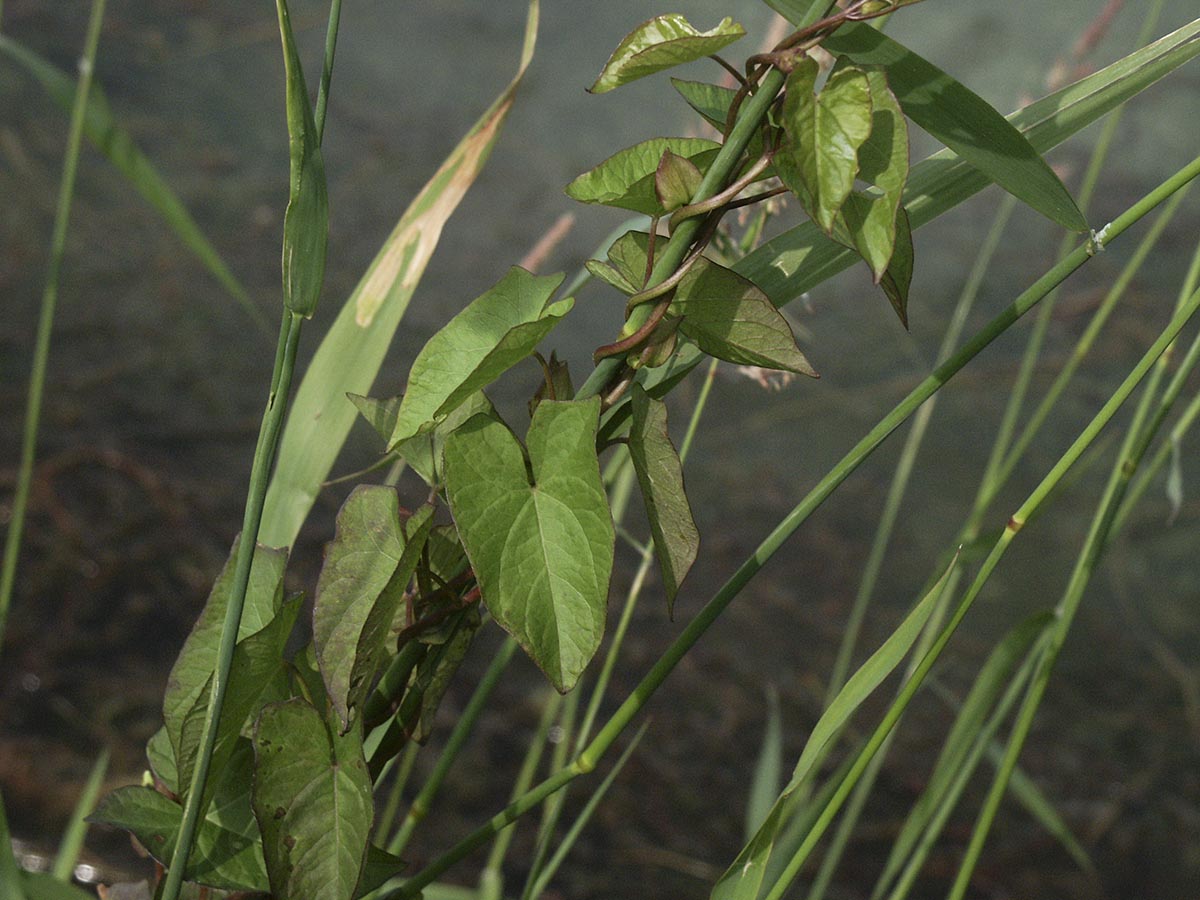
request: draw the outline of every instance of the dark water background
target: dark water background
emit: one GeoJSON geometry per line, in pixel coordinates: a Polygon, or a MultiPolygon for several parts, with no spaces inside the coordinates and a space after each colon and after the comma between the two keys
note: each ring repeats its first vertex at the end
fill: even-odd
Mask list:
{"type": "MultiPolygon", "coordinates": [[[[52,843],[97,750],[113,747],[112,787],[139,778],[143,742],[156,727],[163,680],[237,528],[272,346],[94,151],[82,159],[52,354],[33,506],[0,675],[0,782],[16,834],[52,843]]],[[[1093,583],[1023,762],[1092,852],[1102,875],[1088,880],[1014,804],[1007,804],[976,880],[981,896],[1187,897],[1200,882],[1200,508],[1191,490],[1172,528],[1160,489],[1142,506],[1093,583]]],[[[746,785],[762,727],[766,683],[781,690],[789,758],[794,760],[812,723],[899,447],[893,440],[853,477],[750,587],[650,706],[652,729],[557,884],[564,897],[698,897],[738,849],[746,785]]],[[[926,371],[999,194],[992,190],[919,232],[909,334],[858,271],[824,283],[796,313],[821,378],[773,394],[723,371],[688,470],[704,553],[669,622],[649,589],[612,694],[619,699],[720,582],[829,466],[926,371]]],[[[759,41],[769,17],[762,5],[678,1],[670,10],[636,0],[597,3],[545,2],[538,51],[492,160],[447,227],[375,390],[398,393],[409,360],[435,328],[498,278],[564,210],[579,219],[549,265],[574,270],[621,214],[573,206],[560,186],[622,145],[687,128],[686,108],[660,77],[596,98],[583,91],[621,35],[653,13],[680,10],[702,28],[733,11],[759,41]]],[[[288,177],[278,42],[272,4],[111,0],[97,74],[118,114],[273,320],[278,300],[278,242],[288,177]]],[[[410,199],[509,77],[519,48],[523,3],[347,3],[325,142],[333,214],[324,303],[304,340],[308,353],[410,199]]],[[[6,514],[16,462],[26,380],[67,120],[18,69],[0,59],[0,509],[6,514]]],[[[945,389],[910,490],[863,646],[874,646],[908,605],[969,505],[1023,341],[1019,327],[945,389]]],[[[896,18],[891,31],[1005,109],[1041,91],[1041,77],[1099,7],[1099,2],[972,4],[933,0],[896,18]]],[[[1196,198],[1187,201],[998,508],[1006,511],[1022,499],[1158,332],[1200,230],[1196,198]]],[[[1106,461],[1065,491],[1052,513],[1021,537],[954,645],[943,681],[962,691],[993,640],[1013,622],[1056,601],[1090,516],[1106,461]]],[[[513,669],[411,855],[420,862],[499,807],[537,713],[536,675],[524,661],[513,669]]],[[[1195,155],[1200,77],[1194,63],[1130,105],[1091,217],[1103,223],[1195,155]]],[[[944,711],[930,701],[908,718],[832,896],[860,897],[926,775],[946,723],[944,711]]],[[[1035,214],[1018,211],[972,317],[977,327],[1049,265],[1058,234],[1035,214]]],[[[1034,393],[1044,389],[1138,237],[1131,234],[1067,284],[1034,393]]],[[[8,0],[3,30],[69,69],[82,41],[87,3],[8,0]]],[[[614,295],[590,290],[555,340],[581,378],[591,347],[620,323],[614,295]]],[[[323,495],[296,551],[293,586],[309,589],[343,489],[323,495]]],[[[927,892],[944,891],[971,823],[970,806],[932,858],[927,892]]],[[[1130,3],[1092,59],[1101,65],[1129,51],[1144,4],[1130,3]]],[[[324,35],[321,4],[295,3],[294,18],[311,68],[324,35]]],[[[1097,128],[1052,154],[1075,187],[1097,128]]],[[[337,471],[367,464],[378,447],[357,429],[337,471]]],[[[1161,35],[1195,16],[1193,0],[1173,0],[1158,26],[1161,35]]],[[[115,865],[132,866],[120,837],[96,835],[94,849],[115,865]]],[[[466,671],[446,704],[447,722],[466,698],[473,674],[466,671]]],[[[684,421],[695,384],[677,392],[675,424],[684,421]]],[[[512,857],[516,877],[532,836],[523,828],[512,857]]],[[[532,367],[514,376],[511,396],[533,389],[532,367]]],[[[1194,453],[1184,455],[1185,485],[1200,479],[1194,453]]],[[[613,597],[623,596],[632,563],[616,575],[613,597]]],[[[915,134],[914,160],[934,146],[915,134]]],[[[701,63],[687,77],[718,77],[701,63]]]]}

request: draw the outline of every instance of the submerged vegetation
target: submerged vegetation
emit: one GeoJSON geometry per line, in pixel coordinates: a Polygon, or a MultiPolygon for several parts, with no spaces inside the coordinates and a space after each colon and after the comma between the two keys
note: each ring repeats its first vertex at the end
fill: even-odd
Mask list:
{"type": "MultiPolygon", "coordinates": [[[[851,607],[790,775],[785,768],[784,712],[773,692],[749,795],[720,798],[746,814],[742,849],[704,872],[712,900],[831,896],[894,743],[921,697],[942,701],[936,754],[873,872],[872,900],[939,891],[957,900],[973,885],[1004,799],[1012,796],[1089,879],[1096,867],[1053,799],[1021,766],[1022,754],[1098,565],[1162,472],[1177,510],[1182,501],[1182,450],[1200,406],[1192,371],[1199,360],[1200,246],[1192,246],[1173,310],[1159,310],[1135,362],[1089,408],[1085,426],[1024,485],[1015,477],[1113,310],[1157,246],[1200,169],[1200,158],[1174,160],[1170,177],[1101,222],[1089,210],[1123,106],[1200,55],[1200,18],[1153,41],[1163,1],[1146,4],[1141,35],[1128,55],[1004,116],[938,65],[887,34],[890,19],[938,15],[936,0],[767,0],[786,27],[762,49],[731,58],[747,30],[730,16],[705,32],[678,14],[657,15],[627,33],[589,88],[597,95],[710,58],[721,81],[669,80],[694,115],[693,136],[654,137],[613,153],[565,187],[571,199],[633,214],[575,274],[546,275],[515,265],[428,338],[399,380],[379,374],[447,221],[484,167],[518,98],[539,37],[539,0],[530,0],[516,74],[414,198],[303,364],[305,325],[323,303],[333,193],[326,185],[327,110],[335,106],[340,0],[331,1],[322,64],[302,60],[287,2],[278,0],[290,173],[282,234],[281,316],[238,538],[170,672],[143,782],[97,796],[105,761],[98,762],[51,874],[20,871],[0,806],[0,894],[16,900],[87,896],[69,883],[86,821],[125,829],[158,865],[153,883],[121,888],[157,898],[268,895],[278,900],[543,897],[647,732],[645,706],[774,555],[895,431],[909,425],[851,607]],[[911,289],[922,258],[912,233],[992,185],[1005,192],[966,276],[934,366],[814,483],[697,611],[676,609],[676,597],[705,552],[683,474],[720,363],[762,380],[818,376],[821,345],[802,350],[786,306],[852,265],[865,272],[880,300],[867,310],[909,326],[911,289]],[[939,392],[1031,311],[1035,318],[1016,374],[998,390],[1005,409],[964,518],[899,617],[878,599],[884,556],[902,522],[907,487],[918,463],[939,392]],[[1086,467],[1109,467],[1060,595],[1040,599],[1031,615],[1000,614],[1001,629],[962,693],[940,677],[957,650],[955,634],[1003,563],[1086,467]],[[519,769],[491,792],[511,799],[491,817],[422,858],[408,855],[438,796],[453,794],[462,750],[488,714],[515,724],[516,714],[497,705],[497,686],[518,654],[529,657],[549,683],[519,769]],[[1060,286],[1149,218],[1151,222],[1037,403],[1030,397],[1060,286]],[[1060,253],[1044,269],[1031,262],[1016,297],[967,337],[975,302],[1018,204],[1063,235],[1060,253]],[[351,480],[308,599],[292,589],[300,535],[323,491],[351,480]],[[592,366],[582,379],[551,345],[580,320],[575,297],[590,283],[621,314],[617,332],[587,331],[592,366]],[[681,620],[628,690],[616,678],[641,594],[658,596],[657,617],[681,620]],[[1100,119],[1106,124],[1074,193],[1042,155],[1100,119]],[[358,421],[375,431],[383,450],[367,470],[343,476],[334,469],[358,421]],[[534,365],[539,383],[515,409],[493,398],[534,365]],[[541,816],[525,859],[512,855],[514,823],[541,816]],[[448,722],[443,698],[469,672],[469,699],[448,722]],[[909,133],[919,128],[945,148],[916,162],[909,133]],[[427,739],[440,749],[416,792],[409,785],[427,739]],[[929,871],[939,840],[956,846],[952,871],[929,871]],[[463,862],[489,848],[473,888],[460,887],[463,862]],[[609,606],[620,565],[634,572],[623,600],[609,606]],[[873,613],[891,625],[863,631],[873,613]]],[[[105,3],[96,0],[78,80],[3,34],[0,53],[73,110],[0,583],[0,632],[16,585],[76,163],[85,139],[93,143],[260,327],[259,309],[91,83],[105,3]]],[[[733,442],[746,431],[735,421],[719,423],[733,442]]]]}

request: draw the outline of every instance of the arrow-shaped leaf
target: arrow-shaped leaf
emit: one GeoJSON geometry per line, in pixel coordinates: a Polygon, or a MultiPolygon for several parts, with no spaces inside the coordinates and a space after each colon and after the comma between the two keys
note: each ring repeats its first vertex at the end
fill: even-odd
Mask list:
{"type": "Polygon", "coordinates": [[[720,146],[716,142],[699,138],[653,138],[620,151],[573,180],[565,189],[568,196],[578,201],[618,207],[652,216],[661,214],[665,211],[655,192],[655,174],[665,151],[669,151],[692,162],[701,172],[705,171],[717,154],[720,146]]]}
{"type": "Polygon", "coordinates": [[[281,900],[352,900],[363,870],[373,812],[371,784],[357,726],[342,736],[333,733],[313,706],[298,698],[264,708],[254,738],[256,761],[253,806],[263,840],[263,851],[273,896],[281,900]]]}
{"type": "Polygon", "coordinates": [[[745,35],[744,28],[727,17],[711,30],[699,33],[681,14],[669,14],[656,17],[638,26],[624,38],[613,53],[589,91],[593,93],[604,93],[642,77],[714,54],[745,35]]]}
{"type": "Polygon", "coordinates": [[[360,704],[371,687],[394,619],[431,527],[433,506],[422,506],[404,525],[400,524],[398,494],[391,487],[364,485],[354,489],[339,511],[334,538],[326,548],[324,565],[319,576],[313,614],[313,641],[327,693],[344,729],[350,726],[350,710],[360,704]]]}
{"type": "Polygon", "coordinates": [[[699,258],[679,282],[671,308],[671,313],[684,317],[679,329],[709,355],[738,364],[785,370],[816,377],[816,372],[798,348],[788,323],[763,292],[752,283],[736,273],[705,258],[699,258]]]}
{"type": "Polygon", "coordinates": [[[629,450],[642,493],[668,602],[668,610],[672,609],[679,585],[686,576],[697,556],[699,545],[699,537],[685,492],[681,462],[668,434],[666,404],[651,397],[636,383],[631,389],[632,422],[629,438],[629,450]]]}
{"type": "Polygon", "coordinates": [[[562,281],[563,275],[538,277],[518,267],[513,267],[494,287],[476,299],[430,339],[415,359],[388,448],[432,429],[472,395],[527,356],[573,306],[572,297],[552,303],[548,302],[562,281]]]}
{"type": "Polygon", "coordinates": [[[535,410],[528,433],[528,468],[519,442],[502,422],[484,415],[475,416],[446,439],[445,454],[447,496],[460,535],[489,611],[502,627],[509,631],[560,691],[570,690],[598,647],[603,634],[614,547],[614,530],[594,448],[599,414],[599,398],[573,402],[544,401],[535,410]]]}
{"type": "Polygon", "coordinates": [[[646,270],[649,236],[646,232],[628,231],[616,240],[607,251],[608,263],[595,259],[587,260],[586,267],[592,275],[627,295],[632,295],[640,290],[646,279],[646,270]]]}

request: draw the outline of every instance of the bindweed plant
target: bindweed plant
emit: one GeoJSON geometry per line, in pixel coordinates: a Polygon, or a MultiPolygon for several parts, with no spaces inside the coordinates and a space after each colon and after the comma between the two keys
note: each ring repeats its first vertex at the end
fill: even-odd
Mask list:
{"type": "MultiPolygon", "coordinates": [[[[730,76],[725,84],[671,79],[709,137],[657,137],[616,152],[566,186],[569,197],[636,215],[574,279],[513,267],[428,340],[400,383],[373,393],[377,374],[446,221],[488,159],[534,52],[539,8],[532,0],[517,73],[406,211],[334,321],[292,394],[300,336],[322,293],[329,215],[322,149],[341,9],[333,0],[314,107],[285,0],[276,0],[286,88],[291,183],[282,239],[282,318],[239,538],[171,672],[144,784],[117,789],[102,800],[91,820],[126,829],[162,866],[154,896],[174,900],[192,890],[268,895],[278,900],[518,896],[502,875],[513,822],[535,811],[543,818],[521,898],[540,897],[635,745],[643,706],[773,554],[885,439],[915,414],[927,421],[937,391],[1072,274],[1162,205],[1163,209],[1130,267],[1142,265],[1200,166],[1196,158],[1106,224],[1086,217],[1088,187],[1075,199],[1042,155],[1200,54],[1200,19],[1150,44],[1156,3],[1140,50],[1005,117],[962,83],[883,32],[888,17],[925,15],[917,0],[769,0],[791,29],[781,41],[734,64],[724,57],[746,31],[730,17],[704,32],[679,15],[659,15],[631,30],[589,88],[597,94],[710,57],[730,76]],[[994,182],[1009,195],[961,302],[938,365],[821,479],[687,624],[605,722],[599,715],[635,602],[656,567],[664,617],[698,556],[699,540],[682,468],[717,362],[815,378],[781,307],[851,264],[865,266],[891,314],[907,325],[915,230],[994,182]],[[419,870],[407,869],[403,854],[516,652],[527,654],[553,689],[507,807],[419,870]],[[387,476],[356,486],[342,507],[313,593],[310,628],[297,628],[305,603],[284,590],[289,553],[357,417],[379,433],[387,476]],[[1014,203],[1024,203],[1070,235],[1061,258],[984,327],[960,343],[960,328],[1014,203]],[[485,628],[507,635],[449,734],[429,780],[405,808],[407,780],[449,685],[485,628]],[[593,370],[579,382],[549,347],[585,279],[601,281],[624,313],[619,333],[594,336],[593,370]],[[524,424],[502,416],[486,391],[531,357],[543,373],[524,424]],[[681,448],[671,441],[664,398],[707,359],[707,376],[681,448]],[[562,796],[572,782],[592,774],[625,736],[630,739],[573,824],[561,831],[562,796]],[[632,546],[638,572],[615,627],[610,623],[608,595],[620,538],[632,546]],[[492,845],[478,888],[460,893],[439,881],[460,859],[492,845]],[[910,125],[946,145],[928,160],[910,161],[910,125]],[[643,546],[623,526],[632,497],[640,498],[650,534],[643,546]],[[401,476],[423,481],[426,502],[405,508],[394,485],[401,476]],[[545,735],[562,732],[543,768],[545,735]],[[783,220],[782,196],[804,221],[783,220]],[[580,686],[594,672],[585,705],[580,686]]],[[[1171,374],[1163,360],[1200,305],[1200,252],[1170,317],[1134,367],[998,533],[982,527],[1006,479],[1050,408],[1037,410],[1026,433],[1011,434],[1021,410],[1022,381],[968,520],[907,615],[853,673],[854,644],[923,426],[911,434],[820,717],[785,782],[777,736],[766,740],[743,848],[712,887],[713,900],[783,898],[808,870],[815,898],[831,880],[896,727],[932,672],[1006,551],[1090,450],[1126,399],[1147,381],[1077,565],[1057,608],[1011,625],[958,709],[928,786],[895,842],[874,896],[904,897],[983,756],[999,762],[951,895],[964,895],[1001,799],[1010,789],[1084,865],[1088,857],[1016,762],[1090,576],[1140,483],[1131,482],[1200,356],[1195,340],[1171,374]],[[898,672],[896,696],[862,737],[850,735],[851,717],[898,672]],[[837,828],[816,872],[805,869],[836,820],[837,828]]],[[[78,124],[156,204],[235,296],[245,296],[165,187],[144,174],[148,166],[84,80],[89,118],[78,124]]],[[[64,76],[7,39],[0,47],[62,96],[64,76]]],[[[12,896],[51,897],[0,866],[12,896]]],[[[1097,330],[1129,281],[1124,275],[1094,319],[1097,330]]]]}

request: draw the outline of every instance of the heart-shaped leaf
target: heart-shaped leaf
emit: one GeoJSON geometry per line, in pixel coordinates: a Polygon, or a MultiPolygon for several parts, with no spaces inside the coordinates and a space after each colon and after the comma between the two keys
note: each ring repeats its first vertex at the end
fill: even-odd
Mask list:
{"type": "MultiPolygon", "coordinates": [[[[184,876],[186,880],[224,890],[262,892],[268,890],[269,885],[262,852],[256,841],[240,836],[209,821],[202,821],[199,825],[184,876]]],[[[148,787],[130,786],[118,789],[105,797],[92,815],[87,818],[89,822],[112,825],[131,832],[153,857],[163,865],[170,865],[182,817],[182,807],[148,787]]]]}
{"type": "Polygon", "coordinates": [[[666,212],[655,193],[654,176],[664,153],[668,151],[689,160],[703,173],[719,152],[719,143],[699,138],[653,138],[618,152],[587,172],[578,176],[565,188],[567,195],[578,201],[618,207],[653,216],[666,212]]]}
{"type": "Polygon", "coordinates": [[[641,386],[635,384],[631,389],[632,418],[629,439],[629,451],[642,492],[670,612],[680,584],[686,576],[697,556],[699,545],[699,537],[685,492],[681,462],[668,434],[666,405],[645,393],[641,386]]]}
{"type": "Polygon", "coordinates": [[[468,305],[429,340],[414,361],[388,448],[431,430],[471,396],[528,355],[573,306],[573,298],[548,302],[563,280],[562,274],[540,277],[514,266],[495,286],[468,305]]]}
{"type": "Polygon", "coordinates": [[[827,233],[831,231],[837,214],[853,186],[859,167],[857,151],[871,133],[872,109],[870,86],[866,74],[855,66],[841,66],[832,72],[818,95],[813,94],[819,67],[813,58],[804,58],[788,77],[782,116],[784,138],[775,158],[776,170],[786,186],[796,195],[810,217],[827,233]]]}
{"type": "Polygon", "coordinates": [[[253,805],[263,841],[263,850],[271,891],[278,900],[352,900],[363,870],[373,812],[371,782],[363,754],[360,730],[354,726],[344,736],[334,733],[314,708],[299,698],[266,707],[260,716],[254,739],[256,760],[253,805]]]}
{"type": "Polygon", "coordinates": [[[671,307],[671,313],[684,317],[679,329],[711,356],[738,364],[785,370],[816,377],[816,373],[798,348],[788,323],[761,290],[740,275],[705,258],[699,258],[679,282],[671,307]]]}
{"type": "Polygon", "coordinates": [[[313,615],[313,643],[328,696],[344,730],[349,727],[351,711],[365,699],[384,653],[393,622],[421,554],[432,523],[433,506],[423,505],[402,525],[399,515],[399,500],[394,488],[364,484],[353,491],[339,511],[334,539],[326,546],[325,561],[318,579],[313,615]]]}
{"type": "Polygon", "coordinates": [[[745,35],[744,28],[727,17],[711,30],[699,33],[681,14],[669,14],[656,17],[638,26],[624,38],[613,53],[589,91],[593,93],[603,93],[642,77],[714,54],[745,35]]]}
{"type": "Polygon", "coordinates": [[[614,530],[595,451],[600,403],[597,397],[582,401],[541,403],[533,415],[527,438],[529,467],[519,442],[503,423],[484,415],[475,416],[447,438],[445,449],[446,489],[451,510],[489,611],[501,626],[510,632],[561,692],[570,690],[598,647],[603,634],[614,549],[614,530]]]}

